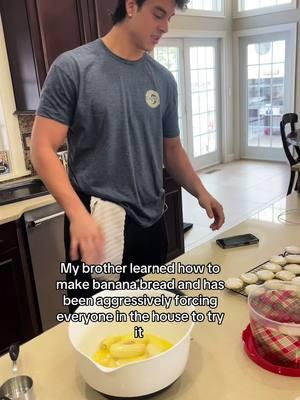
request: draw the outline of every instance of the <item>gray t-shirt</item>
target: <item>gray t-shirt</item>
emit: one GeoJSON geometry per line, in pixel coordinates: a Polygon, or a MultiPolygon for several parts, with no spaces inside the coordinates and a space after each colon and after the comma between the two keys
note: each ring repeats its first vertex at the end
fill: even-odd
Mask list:
{"type": "Polygon", "coordinates": [[[145,53],[142,59],[135,61],[130,61],[120,58],[109,50],[100,39],[62,54],[52,65],[42,90],[37,115],[52,119],[69,126],[68,140],[69,174],[71,182],[75,190],[120,204],[136,222],[145,227],[152,225],[162,216],[164,207],[164,196],[162,170],[163,162],[163,138],[173,138],[179,135],[177,108],[177,86],[172,74],[149,55],[145,53]]]}

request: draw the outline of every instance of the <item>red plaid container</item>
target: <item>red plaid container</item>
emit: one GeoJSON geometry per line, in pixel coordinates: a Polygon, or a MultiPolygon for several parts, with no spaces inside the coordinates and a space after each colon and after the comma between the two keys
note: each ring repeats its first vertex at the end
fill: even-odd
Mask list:
{"type": "Polygon", "coordinates": [[[259,288],[251,293],[248,300],[250,311],[250,324],[257,352],[268,361],[272,363],[280,366],[300,369],[300,286],[287,283],[283,283],[275,289],[269,289],[263,285],[259,288]]]}

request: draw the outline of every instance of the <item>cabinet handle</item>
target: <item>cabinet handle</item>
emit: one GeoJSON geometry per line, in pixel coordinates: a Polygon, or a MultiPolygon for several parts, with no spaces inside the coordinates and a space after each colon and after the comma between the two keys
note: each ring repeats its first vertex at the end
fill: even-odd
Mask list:
{"type": "Polygon", "coordinates": [[[55,214],[35,220],[32,221],[28,223],[28,227],[32,228],[37,226],[43,223],[44,222],[51,220],[60,216],[64,215],[64,211],[60,212],[55,214]]]}
{"type": "Polygon", "coordinates": [[[12,263],[12,262],[13,261],[11,257],[10,259],[8,259],[2,262],[0,262],[0,267],[1,267],[7,264],[12,263]]]}

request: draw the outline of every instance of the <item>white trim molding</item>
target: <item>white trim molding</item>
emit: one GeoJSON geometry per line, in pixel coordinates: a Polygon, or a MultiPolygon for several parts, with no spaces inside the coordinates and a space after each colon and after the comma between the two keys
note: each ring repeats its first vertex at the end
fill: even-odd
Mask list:
{"type": "Polygon", "coordinates": [[[259,8],[248,10],[242,10],[242,7],[241,7],[243,0],[233,0],[233,18],[239,18],[255,16],[268,14],[276,12],[280,12],[297,8],[297,0],[291,0],[291,2],[287,4],[276,5],[272,6],[259,8]]]}
{"type": "Polygon", "coordinates": [[[240,38],[244,37],[283,32],[290,32],[292,40],[291,46],[292,52],[292,60],[293,60],[291,68],[292,78],[292,87],[291,100],[292,108],[291,112],[295,111],[296,74],[297,42],[297,21],[295,23],[276,25],[261,28],[257,28],[238,31],[233,31],[233,64],[234,88],[233,123],[235,135],[234,142],[234,152],[240,159],[241,153],[241,134],[242,130],[241,126],[240,109],[240,59],[239,44],[240,38]]]}
{"type": "Polygon", "coordinates": [[[232,122],[232,66],[232,58],[231,54],[232,50],[231,43],[231,33],[224,31],[179,30],[170,30],[166,35],[165,33],[164,38],[203,38],[220,39],[220,54],[221,64],[220,68],[221,78],[221,142],[221,162],[228,162],[228,159],[232,160],[234,149],[230,149],[229,143],[234,140],[229,136],[233,135],[232,122]]]}

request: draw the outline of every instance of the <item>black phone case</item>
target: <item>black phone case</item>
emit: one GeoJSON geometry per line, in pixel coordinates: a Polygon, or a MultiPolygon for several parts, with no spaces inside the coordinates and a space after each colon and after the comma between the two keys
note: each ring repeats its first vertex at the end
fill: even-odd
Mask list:
{"type": "Polygon", "coordinates": [[[221,248],[226,249],[230,248],[241,247],[249,245],[257,244],[259,241],[259,239],[253,235],[252,234],[248,234],[252,236],[246,239],[245,237],[244,241],[239,241],[239,238],[244,235],[238,236],[236,236],[237,241],[238,242],[229,244],[230,243],[226,243],[226,239],[228,240],[231,239],[231,241],[234,237],[220,239],[217,239],[216,242],[221,248]]]}

